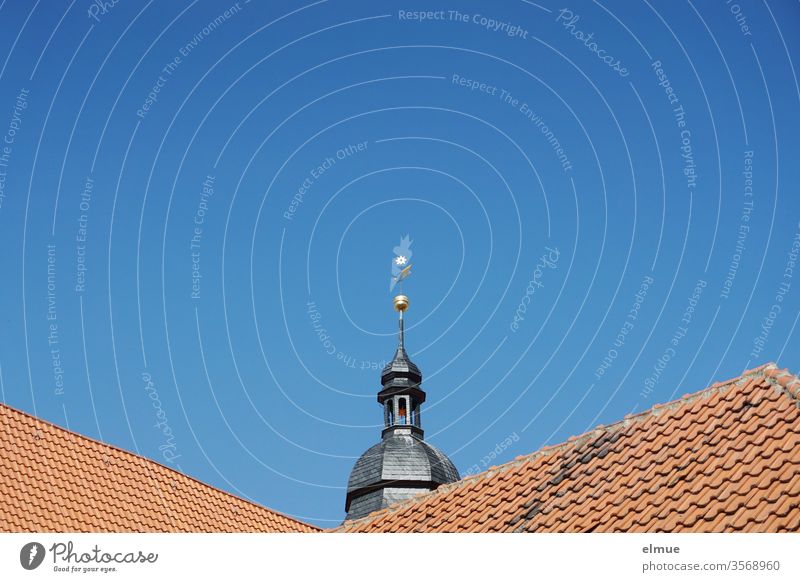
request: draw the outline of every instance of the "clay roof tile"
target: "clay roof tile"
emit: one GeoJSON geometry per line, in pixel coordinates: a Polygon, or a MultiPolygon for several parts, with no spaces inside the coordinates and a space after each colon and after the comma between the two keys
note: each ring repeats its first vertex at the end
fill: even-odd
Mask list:
{"type": "MultiPolygon", "coordinates": [[[[548,446],[530,455],[517,456],[513,461],[398,505],[396,511],[413,514],[423,503],[436,515],[402,527],[396,531],[552,531],[775,531],[800,525],[797,497],[800,487],[800,412],[798,405],[800,379],[770,364],[749,370],[731,380],[716,383],[706,389],[568,439],[564,444],[548,446]],[[445,493],[458,485],[462,489],[458,504],[445,493]],[[466,516],[461,508],[465,504],[472,509],[466,516]]],[[[380,531],[395,520],[396,512],[380,511],[343,527],[348,531],[380,531]]]]}
{"type": "Polygon", "coordinates": [[[221,491],[148,459],[96,441],[36,418],[0,403],[0,497],[0,531],[21,532],[43,531],[76,532],[182,532],[208,531],[311,532],[320,529],[221,491]]]}

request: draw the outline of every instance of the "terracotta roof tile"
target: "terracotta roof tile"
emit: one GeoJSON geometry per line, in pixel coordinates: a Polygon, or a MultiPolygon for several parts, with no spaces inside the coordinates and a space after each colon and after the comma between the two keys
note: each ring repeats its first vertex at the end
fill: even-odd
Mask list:
{"type": "Polygon", "coordinates": [[[313,532],[317,528],[219,490],[150,460],[74,433],[0,403],[0,532],[211,532],[226,531],[249,532],[313,532]]]}
{"type": "Polygon", "coordinates": [[[798,531],[800,522],[800,379],[770,364],[744,372],[739,378],[716,383],[706,389],[605,426],[473,476],[341,526],[338,531],[369,532],[394,531],[545,531],[798,531]]]}
{"type": "MultiPolygon", "coordinates": [[[[468,531],[472,532],[627,531],[799,531],[800,517],[800,379],[771,364],[745,372],[741,376],[605,426],[486,471],[341,526],[337,531],[394,532],[468,531]]],[[[155,462],[67,431],[0,404],[0,531],[319,531],[315,528],[201,483],[155,462]]]]}

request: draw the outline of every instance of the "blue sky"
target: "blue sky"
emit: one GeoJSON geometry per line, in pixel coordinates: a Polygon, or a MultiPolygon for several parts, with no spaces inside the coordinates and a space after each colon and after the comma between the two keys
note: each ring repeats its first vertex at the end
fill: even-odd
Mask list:
{"type": "Polygon", "coordinates": [[[394,352],[396,325],[389,286],[393,249],[407,233],[414,242],[406,346],[424,373],[426,438],[451,456],[462,473],[476,472],[772,361],[798,371],[800,210],[797,131],[800,115],[797,73],[800,6],[795,2],[369,2],[116,2],[7,2],[0,3],[0,306],[0,377],[4,402],[80,433],[131,450],[246,498],[326,527],[342,521],[347,476],[356,457],[379,438],[382,414],[375,400],[381,366],[394,352]]]}

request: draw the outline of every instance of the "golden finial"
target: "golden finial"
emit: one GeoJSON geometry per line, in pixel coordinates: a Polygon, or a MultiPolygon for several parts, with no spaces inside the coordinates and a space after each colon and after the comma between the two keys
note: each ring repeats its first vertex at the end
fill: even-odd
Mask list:
{"type": "Polygon", "coordinates": [[[401,313],[408,309],[409,304],[409,300],[407,296],[402,295],[395,296],[393,301],[395,310],[401,313]]]}

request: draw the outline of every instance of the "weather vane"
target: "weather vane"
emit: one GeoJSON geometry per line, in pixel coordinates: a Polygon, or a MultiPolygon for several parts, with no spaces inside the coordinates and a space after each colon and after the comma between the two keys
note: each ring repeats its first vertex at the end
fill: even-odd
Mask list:
{"type": "Polygon", "coordinates": [[[413,241],[410,239],[410,235],[406,235],[400,239],[400,244],[393,248],[395,256],[392,263],[390,286],[390,292],[394,290],[399,284],[399,294],[395,296],[393,301],[395,309],[399,312],[400,320],[400,333],[399,338],[401,347],[403,343],[403,313],[408,308],[409,302],[408,298],[402,293],[402,283],[411,273],[411,269],[412,265],[410,261],[412,254],[411,245],[413,241]]]}
{"type": "Polygon", "coordinates": [[[402,294],[402,283],[411,273],[411,269],[412,265],[410,261],[413,254],[411,248],[412,241],[410,235],[406,235],[400,239],[400,244],[393,248],[395,256],[392,261],[392,265],[390,285],[390,293],[398,284],[400,293],[402,294]]]}

